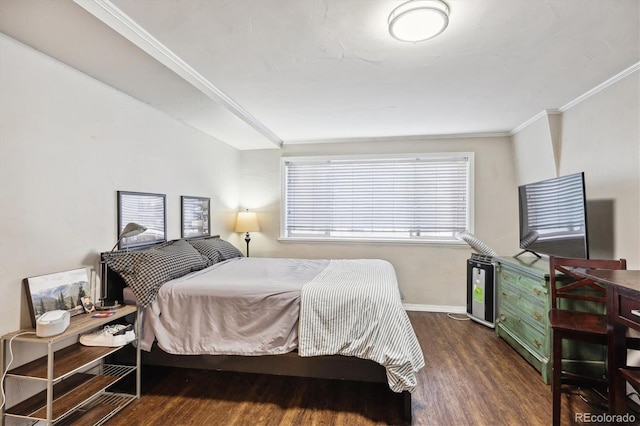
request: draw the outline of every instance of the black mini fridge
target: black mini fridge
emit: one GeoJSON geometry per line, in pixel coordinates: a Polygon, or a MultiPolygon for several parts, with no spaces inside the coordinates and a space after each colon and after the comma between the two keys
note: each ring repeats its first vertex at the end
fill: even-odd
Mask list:
{"type": "Polygon", "coordinates": [[[467,261],[467,316],[471,319],[490,328],[495,328],[496,308],[495,279],[495,267],[492,256],[476,254],[474,253],[467,261]]]}

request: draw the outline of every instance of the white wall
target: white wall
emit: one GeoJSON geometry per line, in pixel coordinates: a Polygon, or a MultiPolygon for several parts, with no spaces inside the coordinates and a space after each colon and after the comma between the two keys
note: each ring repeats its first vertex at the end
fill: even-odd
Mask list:
{"type": "Polygon", "coordinates": [[[517,175],[517,181],[518,185],[530,183],[557,177],[557,173],[554,152],[554,146],[551,128],[550,117],[546,112],[544,115],[520,131],[513,135],[514,157],[517,175]]]}
{"type": "Polygon", "coordinates": [[[585,182],[588,201],[612,208],[610,212],[599,212],[602,216],[597,223],[595,217],[589,219],[589,232],[601,231],[598,226],[607,227],[606,219],[610,220],[613,227],[611,236],[613,240],[611,258],[627,258],[629,269],[640,269],[640,71],[635,72],[568,110],[563,114],[560,147],[559,174],[564,175],[585,170],[585,182]]]}
{"type": "Polygon", "coordinates": [[[280,231],[280,156],[290,156],[388,153],[455,152],[470,151],[475,152],[475,234],[501,254],[512,255],[518,251],[518,225],[517,190],[513,156],[510,138],[472,138],[429,140],[398,140],[357,142],[334,144],[306,144],[285,146],[282,151],[262,150],[242,152],[241,205],[257,211],[262,232],[252,233],[251,254],[258,256],[317,258],[380,258],[390,261],[394,266],[407,304],[439,306],[446,310],[450,307],[463,308],[466,304],[466,261],[472,252],[467,246],[457,247],[437,245],[322,243],[282,243],[277,241],[280,231]]]}
{"type": "Polygon", "coordinates": [[[240,152],[136,100],[5,36],[0,36],[0,335],[30,324],[22,278],[85,266],[97,267],[99,252],[111,249],[117,237],[116,190],[166,193],[168,239],[180,238],[180,195],[211,197],[212,207],[212,232],[238,239],[231,233],[239,201],[239,178],[240,152]]]}
{"type": "Polygon", "coordinates": [[[551,177],[551,164],[557,164],[559,177],[584,170],[587,198],[587,209],[590,246],[590,257],[595,258],[626,258],[630,269],[640,269],[640,183],[640,72],[636,71],[573,106],[554,118],[559,121],[552,150],[549,146],[549,133],[554,134],[554,125],[550,126],[546,115],[513,136],[520,184],[551,177]],[[527,157],[536,161],[526,161],[527,157]]]}

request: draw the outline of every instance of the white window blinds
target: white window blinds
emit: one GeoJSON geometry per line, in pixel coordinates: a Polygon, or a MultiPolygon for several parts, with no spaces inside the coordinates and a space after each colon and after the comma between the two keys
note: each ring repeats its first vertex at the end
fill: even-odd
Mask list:
{"type": "Polygon", "coordinates": [[[403,240],[454,240],[454,233],[469,229],[471,220],[470,196],[472,153],[447,155],[423,155],[399,158],[346,158],[322,159],[304,158],[284,159],[283,238],[304,238],[374,240],[398,239],[403,240]]]}

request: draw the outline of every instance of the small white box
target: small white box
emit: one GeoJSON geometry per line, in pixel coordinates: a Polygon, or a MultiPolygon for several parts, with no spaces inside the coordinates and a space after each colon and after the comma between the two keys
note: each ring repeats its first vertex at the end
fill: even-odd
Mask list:
{"type": "Polygon", "coordinates": [[[48,337],[63,333],[66,330],[70,323],[70,315],[68,311],[60,310],[52,310],[41,315],[36,322],[36,335],[39,337],[48,337]]]}

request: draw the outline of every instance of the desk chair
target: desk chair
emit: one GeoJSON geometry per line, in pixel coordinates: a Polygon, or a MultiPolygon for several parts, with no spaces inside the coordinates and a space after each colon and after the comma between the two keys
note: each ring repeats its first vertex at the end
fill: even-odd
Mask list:
{"type": "Polygon", "coordinates": [[[606,391],[608,382],[605,378],[597,378],[582,376],[562,370],[562,339],[568,339],[583,342],[607,345],[607,319],[606,314],[597,314],[564,309],[559,307],[559,299],[568,299],[600,303],[606,307],[606,287],[572,272],[573,268],[586,269],[626,269],[626,260],[600,260],[554,257],[550,255],[550,276],[551,308],[549,314],[549,320],[553,335],[552,348],[552,379],[553,425],[560,426],[560,416],[562,385],[586,385],[606,391]],[[557,277],[558,273],[562,274],[562,278],[557,277]]]}

